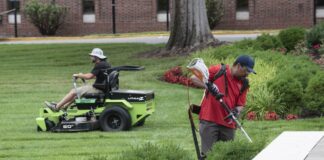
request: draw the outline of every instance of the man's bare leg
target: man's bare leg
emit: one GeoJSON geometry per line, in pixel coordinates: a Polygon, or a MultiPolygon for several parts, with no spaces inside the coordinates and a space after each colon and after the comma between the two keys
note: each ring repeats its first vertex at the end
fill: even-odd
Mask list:
{"type": "Polygon", "coordinates": [[[57,109],[61,109],[65,107],[65,105],[70,104],[75,100],[76,94],[75,89],[72,89],[61,101],[57,103],[56,107],[57,109]]]}

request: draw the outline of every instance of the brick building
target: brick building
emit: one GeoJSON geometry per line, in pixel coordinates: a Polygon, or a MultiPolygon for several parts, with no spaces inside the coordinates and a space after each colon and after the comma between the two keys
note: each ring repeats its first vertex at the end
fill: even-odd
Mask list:
{"type": "Polygon", "coordinates": [[[312,26],[323,18],[324,18],[324,0],[226,0],[225,7],[225,14],[220,25],[216,28],[227,29],[278,29],[293,26],[311,27],[312,26]]]}
{"type": "MultiPolygon", "coordinates": [[[[90,34],[113,33],[113,26],[115,26],[116,33],[152,31],[163,31],[167,30],[168,24],[168,0],[44,0],[47,1],[53,1],[58,4],[68,8],[68,12],[64,23],[57,33],[57,35],[85,35],[90,34]],[[115,9],[115,16],[113,16],[113,5],[115,9]],[[113,23],[113,17],[115,17],[115,23],[113,23]]],[[[283,28],[291,26],[297,26],[310,27],[319,21],[324,17],[324,0],[224,0],[225,13],[221,22],[215,29],[274,29],[283,28]]],[[[16,5],[19,10],[17,18],[18,25],[17,26],[18,36],[40,36],[38,30],[27,20],[26,16],[23,12],[25,4],[28,0],[0,0],[0,37],[14,36],[15,31],[14,22],[14,14],[4,12],[13,9],[16,5]]]]}

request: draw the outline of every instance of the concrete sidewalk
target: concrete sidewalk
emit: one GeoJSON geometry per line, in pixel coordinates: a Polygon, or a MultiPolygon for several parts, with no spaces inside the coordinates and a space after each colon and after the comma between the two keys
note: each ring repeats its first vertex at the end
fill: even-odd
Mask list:
{"type": "Polygon", "coordinates": [[[324,160],[324,137],[322,137],[322,138],[317,145],[313,148],[305,159],[306,160],[324,160]]]}
{"type": "MultiPolygon", "coordinates": [[[[69,39],[65,37],[64,39],[43,40],[20,40],[14,41],[16,40],[4,41],[0,41],[0,44],[51,44],[58,43],[56,44],[63,43],[71,43],[69,44],[78,43],[143,43],[152,44],[167,43],[169,36],[147,36],[145,37],[137,37],[117,38],[87,38],[81,39],[83,38],[77,39],[73,38],[69,39]]],[[[221,41],[225,41],[232,42],[241,40],[246,39],[255,39],[259,34],[234,34],[230,35],[214,35],[215,38],[221,41]]]]}
{"type": "Polygon", "coordinates": [[[324,160],[324,131],[288,131],[281,134],[256,156],[253,160],[324,160]]]}

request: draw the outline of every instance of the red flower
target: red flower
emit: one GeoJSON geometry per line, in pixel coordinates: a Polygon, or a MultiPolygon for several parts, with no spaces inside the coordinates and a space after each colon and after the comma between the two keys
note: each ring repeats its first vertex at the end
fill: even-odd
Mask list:
{"type": "Polygon", "coordinates": [[[279,118],[279,116],[275,113],[277,112],[272,112],[274,111],[270,112],[266,112],[265,117],[264,115],[265,120],[278,120],[279,118]]]}
{"type": "Polygon", "coordinates": [[[168,72],[165,72],[164,76],[164,80],[170,83],[177,83],[178,79],[178,76],[175,76],[172,72],[166,71],[168,72]]]}
{"type": "Polygon", "coordinates": [[[286,116],[286,120],[293,120],[298,119],[298,116],[294,114],[289,114],[286,116]]]}
{"type": "Polygon", "coordinates": [[[311,47],[313,47],[313,49],[320,49],[320,44],[315,44],[311,47]]]}
{"type": "Polygon", "coordinates": [[[249,112],[248,111],[246,118],[249,120],[256,120],[257,118],[256,113],[253,111],[249,112]]]}
{"type": "Polygon", "coordinates": [[[179,76],[182,75],[182,70],[180,66],[176,66],[178,67],[175,67],[169,70],[171,72],[175,75],[179,76]]]}
{"type": "Polygon", "coordinates": [[[183,76],[183,74],[182,70],[180,66],[179,66],[172,68],[164,73],[163,79],[167,82],[172,83],[177,83],[187,86],[195,87],[195,86],[189,78],[185,76],[183,76]]]}

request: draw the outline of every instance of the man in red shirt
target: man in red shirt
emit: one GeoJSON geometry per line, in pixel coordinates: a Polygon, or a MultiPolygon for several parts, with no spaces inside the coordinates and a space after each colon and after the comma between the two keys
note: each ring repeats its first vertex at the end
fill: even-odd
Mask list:
{"type": "MultiPolygon", "coordinates": [[[[254,65],[254,61],[251,56],[244,55],[240,55],[235,61],[232,66],[226,65],[225,72],[217,78],[215,77],[221,69],[222,65],[211,66],[209,69],[209,81],[215,84],[218,88],[220,93],[224,95],[223,99],[230,109],[235,111],[239,114],[243,108],[246,102],[247,89],[241,89],[246,84],[243,84],[247,81],[246,77],[251,73],[257,74],[253,69],[254,65]]],[[[206,90],[204,97],[201,104],[201,108],[199,116],[200,122],[199,126],[199,130],[201,138],[202,150],[202,154],[206,154],[211,149],[213,144],[219,140],[224,141],[233,140],[236,126],[235,122],[231,118],[225,119],[228,114],[221,105],[219,101],[215,97],[213,94],[206,90]]],[[[197,77],[193,76],[191,79],[195,85],[199,86],[204,88],[205,84],[202,83],[197,77]]]]}

